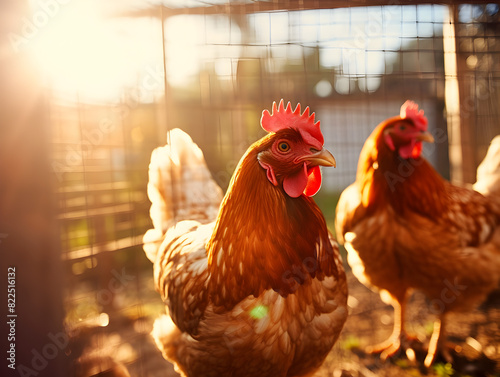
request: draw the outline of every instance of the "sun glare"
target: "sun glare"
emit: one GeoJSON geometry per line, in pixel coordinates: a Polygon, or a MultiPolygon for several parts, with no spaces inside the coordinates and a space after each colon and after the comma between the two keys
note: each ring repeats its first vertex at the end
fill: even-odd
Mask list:
{"type": "MultiPolygon", "coordinates": [[[[118,99],[123,88],[136,86],[145,81],[145,76],[160,71],[156,65],[161,65],[161,30],[158,19],[155,23],[150,19],[136,19],[112,18],[104,16],[98,2],[87,0],[75,0],[66,4],[60,4],[57,12],[47,13],[48,21],[37,26],[36,21],[43,20],[43,9],[34,11],[32,22],[36,29],[31,37],[25,40],[26,47],[33,55],[40,68],[46,77],[48,84],[54,92],[68,96],[78,95],[81,100],[102,101],[112,101],[118,99]]],[[[163,90],[163,77],[152,77],[158,85],[148,85],[151,90],[163,90]]]]}

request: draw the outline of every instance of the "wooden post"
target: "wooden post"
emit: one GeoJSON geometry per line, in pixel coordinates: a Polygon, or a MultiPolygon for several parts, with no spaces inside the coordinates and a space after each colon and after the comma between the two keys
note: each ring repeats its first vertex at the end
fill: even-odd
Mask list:
{"type": "MultiPolygon", "coordinates": [[[[68,376],[66,365],[67,359],[65,351],[68,339],[63,329],[63,272],[55,221],[52,180],[55,175],[51,172],[49,157],[49,138],[46,106],[35,70],[17,43],[23,36],[23,29],[31,17],[27,10],[27,1],[3,3],[2,19],[7,20],[0,29],[0,258],[0,273],[1,285],[0,302],[2,317],[1,336],[2,351],[1,376],[68,376]]],[[[23,43],[31,43],[27,37],[23,43]]]]}

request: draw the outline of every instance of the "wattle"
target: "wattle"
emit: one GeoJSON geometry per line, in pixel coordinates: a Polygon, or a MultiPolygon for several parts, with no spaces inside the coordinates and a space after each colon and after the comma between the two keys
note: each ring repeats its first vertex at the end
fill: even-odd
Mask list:
{"type": "Polygon", "coordinates": [[[307,196],[312,196],[316,194],[319,190],[321,186],[321,172],[319,166],[315,166],[311,168],[308,168],[306,163],[304,163],[304,168],[302,169],[295,175],[286,177],[283,182],[283,187],[285,191],[289,196],[294,198],[298,197],[303,194],[307,196]]]}
{"type": "Polygon", "coordinates": [[[420,141],[412,140],[411,142],[399,148],[399,154],[403,159],[414,158],[414,159],[420,157],[422,150],[422,142],[420,141]]]}
{"type": "Polygon", "coordinates": [[[306,187],[303,193],[307,196],[312,196],[316,194],[318,192],[321,187],[322,181],[321,171],[319,166],[314,166],[308,170],[308,182],[306,187]]]}

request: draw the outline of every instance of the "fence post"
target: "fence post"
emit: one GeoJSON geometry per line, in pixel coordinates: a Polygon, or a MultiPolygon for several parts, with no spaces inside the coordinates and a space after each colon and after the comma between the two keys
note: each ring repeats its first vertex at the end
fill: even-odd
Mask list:
{"type": "Polygon", "coordinates": [[[0,30],[0,233],[0,276],[1,282],[0,304],[2,316],[1,336],[2,351],[1,376],[67,376],[65,349],[68,339],[63,330],[63,271],[55,220],[54,194],[49,159],[49,140],[47,108],[38,78],[27,56],[22,51],[17,51],[11,38],[22,37],[25,22],[29,19],[28,0],[3,3],[2,18],[9,21],[0,30]],[[11,361],[7,361],[5,355],[9,352],[11,361]]]}
{"type": "Polygon", "coordinates": [[[450,172],[452,184],[474,183],[476,175],[474,152],[475,141],[473,111],[468,108],[468,101],[472,98],[464,59],[459,52],[460,45],[457,39],[457,32],[459,27],[458,12],[458,5],[450,5],[449,10],[449,15],[443,26],[444,60],[445,64],[445,97],[447,113],[449,144],[450,172]]]}

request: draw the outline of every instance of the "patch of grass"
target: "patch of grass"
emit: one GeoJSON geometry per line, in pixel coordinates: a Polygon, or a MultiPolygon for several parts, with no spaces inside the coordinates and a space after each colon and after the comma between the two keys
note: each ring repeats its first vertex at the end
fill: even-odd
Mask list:
{"type": "Polygon", "coordinates": [[[403,369],[406,369],[410,367],[410,364],[408,360],[406,359],[396,359],[395,361],[394,359],[394,364],[399,367],[403,369]]]}
{"type": "Polygon", "coordinates": [[[348,335],[345,339],[340,342],[340,347],[345,350],[361,349],[360,348],[360,339],[357,337],[353,335],[348,335]]]}
{"type": "Polygon", "coordinates": [[[322,211],[326,221],[329,229],[335,237],[335,213],[337,204],[341,193],[331,192],[324,192],[320,191],[314,198],[315,201],[322,211]]]}
{"type": "Polygon", "coordinates": [[[434,328],[434,322],[432,321],[427,321],[424,326],[424,331],[427,337],[430,337],[432,335],[434,328]]]}
{"type": "Polygon", "coordinates": [[[442,377],[453,376],[455,373],[455,371],[450,363],[438,363],[433,366],[433,368],[435,372],[438,377],[442,377]]]}

